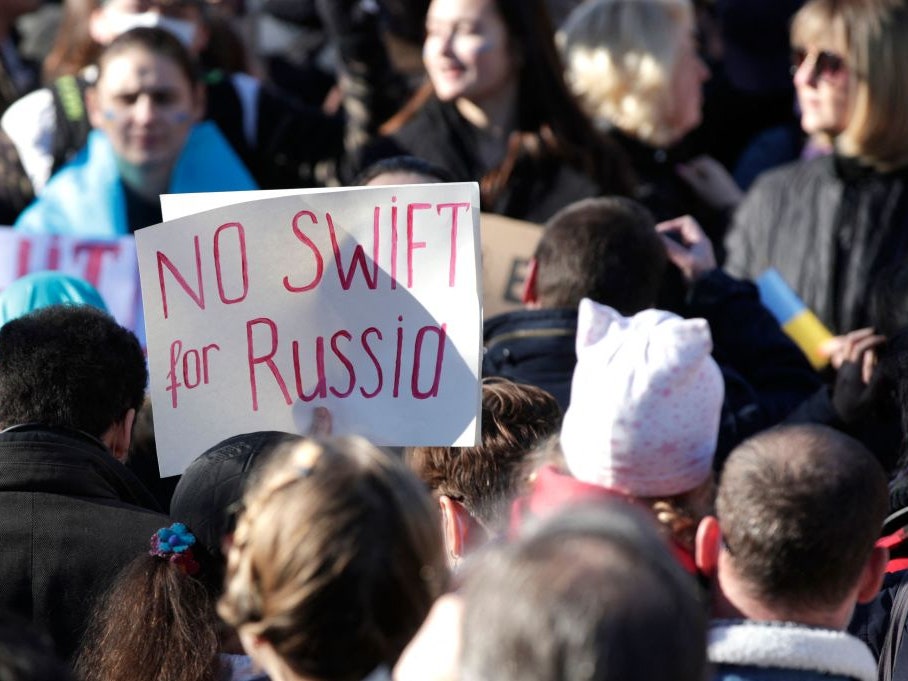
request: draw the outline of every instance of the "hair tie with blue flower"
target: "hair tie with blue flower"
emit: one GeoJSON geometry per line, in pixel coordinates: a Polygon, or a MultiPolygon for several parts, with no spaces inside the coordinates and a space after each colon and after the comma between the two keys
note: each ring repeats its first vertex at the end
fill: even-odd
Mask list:
{"type": "Polygon", "coordinates": [[[164,558],[184,571],[187,575],[196,575],[200,569],[200,565],[195,559],[190,547],[196,543],[196,537],[181,523],[175,523],[168,527],[159,529],[152,536],[150,541],[151,549],[148,554],[158,557],[164,558]]]}

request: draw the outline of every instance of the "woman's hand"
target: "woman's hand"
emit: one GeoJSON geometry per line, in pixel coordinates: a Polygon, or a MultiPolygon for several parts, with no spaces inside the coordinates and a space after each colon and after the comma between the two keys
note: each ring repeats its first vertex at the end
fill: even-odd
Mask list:
{"type": "Polygon", "coordinates": [[[885,398],[881,373],[877,369],[877,348],[885,342],[885,337],[874,333],[873,328],[864,328],[832,339],[824,345],[824,351],[829,352],[830,362],[837,372],[832,394],[832,403],[835,410],[845,423],[851,423],[860,419],[885,398]]]}
{"type": "Polygon", "coordinates": [[[687,215],[657,224],[656,229],[660,234],[670,261],[674,263],[681,271],[687,283],[692,283],[703,275],[716,268],[717,264],[712,244],[703,230],[693,217],[687,215]]]}

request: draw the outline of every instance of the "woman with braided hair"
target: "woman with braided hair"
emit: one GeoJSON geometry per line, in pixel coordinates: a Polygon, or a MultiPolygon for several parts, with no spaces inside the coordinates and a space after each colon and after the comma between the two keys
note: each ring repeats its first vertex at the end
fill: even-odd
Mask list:
{"type": "Polygon", "coordinates": [[[246,651],[274,679],[305,679],[323,681],[389,680],[391,668],[422,622],[448,577],[439,525],[427,492],[404,464],[359,438],[342,438],[324,442],[307,441],[271,461],[259,482],[247,492],[228,556],[227,577],[217,611],[228,624],[235,627],[246,651]]]}

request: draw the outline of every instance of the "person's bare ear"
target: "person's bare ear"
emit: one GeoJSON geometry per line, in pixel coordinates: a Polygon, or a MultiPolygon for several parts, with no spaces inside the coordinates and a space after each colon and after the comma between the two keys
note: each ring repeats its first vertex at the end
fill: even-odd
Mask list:
{"type": "Polygon", "coordinates": [[[453,568],[465,554],[468,543],[468,535],[471,519],[463,505],[446,495],[441,495],[438,499],[442,520],[444,544],[449,563],[453,568]]]}
{"type": "Polygon", "coordinates": [[[123,418],[111,425],[101,438],[112,454],[114,458],[124,464],[127,460],[132,437],[132,431],[136,415],[136,410],[131,408],[124,414],[123,418]]]}
{"type": "Polygon", "coordinates": [[[528,265],[521,298],[522,302],[526,307],[535,308],[539,307],[537,286],[538,270],[538,262],[535,258],[531,258],[528,265]]]}
{"type": "Polygon", "coordinates": [[[274,649],[273,645],[263,636],[251,632],[250,627],[241,625],[238,630],[237,634],[243,649],[256,665],[268,673],[270,678],[289,678],[286,664],[274,649]]]}
{"type": "Polygon", "coordinates": [[[862,571],[857,596],[857,603],[866,603],[872,600],[879,594],[886,572],[886,568],[889,561],[889,548],[875,546],[862,571]]]}
{"type": "Polygon", "coordinates": [[[715,577],[718,566],[718,558],[721,547],[721,532],[717,518],[713,516],[705,516],[700,522],[698,526],[695,541],[695,562],[699,571],[707,577],[715,577]]]}

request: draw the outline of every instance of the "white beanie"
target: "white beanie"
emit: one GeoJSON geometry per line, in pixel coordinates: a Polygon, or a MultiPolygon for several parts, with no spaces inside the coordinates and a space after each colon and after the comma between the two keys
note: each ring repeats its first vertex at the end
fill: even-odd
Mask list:
{"type": "Polygon", "coordinates": [[[573,377],[570,404],[563,421],[561,443],[568,469],[577,479],[635,496],[670,496],[694,489],[710,476],[717,438],[724,388],[722,373],[710,355],[712,344],[708,323],[702,319],[685,320],[669,312],[650,309],[628,318],[609,307],[584,298],[579,307],[576,349],[578,360],[573,377]]]}

